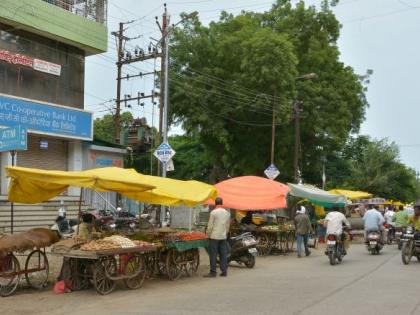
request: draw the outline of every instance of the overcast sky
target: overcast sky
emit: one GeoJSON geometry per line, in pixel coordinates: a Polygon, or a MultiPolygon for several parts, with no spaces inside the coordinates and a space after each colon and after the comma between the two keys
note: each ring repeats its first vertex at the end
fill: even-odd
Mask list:
{"type": "MultiPolygon", "coordinates": [[[[342,62],[351,66],[360,74],[364,74],[368,68],[374,71],[367,95],[370,106],[367,112],[367,118],[360,132],[379,139],[388,138],[400,145],[402,160],[408,165],[420,171],[420,144],[419,133],[420,123],[415,124],[420,117],[420,97],[419,88],[420,63],[419,42],[420,28],[420,0],[341,0],[339,5],[333,10],[343,26],[339,42],[342,62]]],[[[272,2],[261,0],[175,0],[171,1],[127,0],[109,0],[108,23],[109,33],[118,28],[118,22],[136,20],[132,24],[127,24],[127,35],[132,38],[142,35],[139,39],[134,39],[128,43],[127,50],[133,50],[136,45],[146,50],[151,37],[159,39],[159,33],[154,16],[161,18],[165,1],[172,19],[171,23],[179,21],[179,12],[198,11],[202,22],[207,23],[212,20],[217,20],[222,9],[232,13],[239,13],[243,10],[264,11],[271,7],[272,2]]],[[[95,112],[95,117],[99,117],[107,113],[113,105],[109,100],[116,98],[116,50],[115,39],[109,34],[109,51],[105,54],[89,57],[86,62],[86,85],[85,108],[95,112]]],[[[148,76],[141,79],[132,79],[123,82],[123,94],[137,95],[138,91],[149,95],[154,77],[148,76]]],[[[131,110],[135,116],[146,116],[148,123],[157,126],[157,110],[148,100],[143,108],[133,101],[131,109],[122,107],[124,111],[131,110]]],[[[123,74],[153,71],[154,67],[153,60],[123,68],[123,74]]],[[[309,4],[319,4],[321,0],[304,1],[309,4]]],[[[182,129],[174,127],[171,133],[181,133],[182,129]]]]}

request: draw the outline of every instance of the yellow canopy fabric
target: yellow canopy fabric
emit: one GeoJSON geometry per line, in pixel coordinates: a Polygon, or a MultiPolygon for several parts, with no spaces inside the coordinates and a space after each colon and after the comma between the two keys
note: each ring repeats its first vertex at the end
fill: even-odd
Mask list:
{"type": "Polygon", "coordinates": [[[154,204],[158,204],[170,206],[178,206],[182,205],[189,206],[194,206],[205,203],[209,199],[215,199],[217,196],[217,191],[214,186],[201,182],[192,180],[188,181],[177,180],[173,179],[139,174],[141,180],[155,186],[155,188],[147,191],[139,191],[127,192],[125,195],[130,198],[144,202],[154,204]]]}
{"type": "Polygon", "coordinates": [[[76,172],[56,171],[17,167],[6,167],[7,174],[11,179],[11,183],[9,187],[9,200],[22,203],[37,203],[46,201],[62,193],[70,186],[86,188],[102,192],[107,191],[114,191],[126,195],[127,192],[140,192],[149,190],[155,187],[151,184],[140,180],[137,171],[130,169],[125,169],[114,167],[100,168],[76,172]]]}
{"type": "Polygon", "coordinates": [[[114,167],[99,168],[76,172],[54,171],[17,167],[6,167],[7,174],[11,179],[11,184],[9,188],[9,201],[25,203],[37,203],[46,201],[60,194],[70,186],[92,189],[100,192],[107,191],[114,191],[128,197],[139,201],[157,204],[174,206],[178,205],[195,206],[202,203],[210,198],[216,198],[217,194],[215,187],[207,184],[196,181],[184,181],[139,174],[133,169],[125,169],[114,167]]]}
{"type": "Polygon", "coordinates": [[[329,191],[330,193],[338,195],[343,195],[352,200],[357,199],[371,198],[373,195],[367,192],[359,191],[355,191],[340,189],[334,189],[329,191]]]}

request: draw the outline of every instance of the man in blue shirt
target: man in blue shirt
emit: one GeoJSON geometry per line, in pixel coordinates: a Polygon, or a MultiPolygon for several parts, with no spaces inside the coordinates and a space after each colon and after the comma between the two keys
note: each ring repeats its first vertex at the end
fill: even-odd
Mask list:
{"type": "Polygon", "coordinates": [[[384,225],[385,220],[381,213],[372,205],[371,204],[370,208],[365,214],[363,218],[364,223],[365,237],[366,237],[368,232],[375,231],[380,232],[382,237],[383,223],[384,225]]]}

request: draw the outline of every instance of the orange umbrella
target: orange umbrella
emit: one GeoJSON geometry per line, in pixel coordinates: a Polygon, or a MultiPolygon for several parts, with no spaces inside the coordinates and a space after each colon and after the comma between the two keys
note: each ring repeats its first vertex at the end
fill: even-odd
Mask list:
{"type": "Polygon", "coordinates": [[[288,186],[278,182],[261,177],[253,176],[242,176],[223,181],[215,185],[219,197],[223,198],[223,207],[239,210],[270,210],[286,207],[286,196],[290,189],[288,186]]]}

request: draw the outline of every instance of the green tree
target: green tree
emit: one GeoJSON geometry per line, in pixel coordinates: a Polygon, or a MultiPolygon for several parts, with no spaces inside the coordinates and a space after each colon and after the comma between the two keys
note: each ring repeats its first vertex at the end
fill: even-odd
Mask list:
{"type": "MultiPolygon", "coordinates": [[[[114,115],[108,114],[100,118],[96,118],[94,121],[94,135],[100,139],[106,141],[113,143],[115,142],[115,126],[114,115]]],[[[121,114],[121,125],[127,124],[133,120],[133,116],[132,116],[131,112],[125,112],[121,114]]]]}
{"type": "Polygon", "coordinates": [[[175,136],[169,137],[172,148],[177,152],[173,159],[175,171],[167,173],[172,178],[187,180],[191,180],[191,179],[207,181],[209,178],[213,165],[212,160],[207,153],[204,145],[200,143],[199,139],[197,137],[193,137],[182,135],[175,136]]]}
{"type": "Polygon", "coordinates": [[[218,181],[228,175],[261,174],[270,161],[271,128],[272,110],[276,111],[276,153],[275,162],[282,172],[280,180],[291,181],[293,173],[293,157],[294,133],[291,119],[292,105],[296,99],[303,101],[301,118],[302,168],[305,180],[309,182],[319,181],[323,152],[337,152],[344,146],[350,134],[357,132],[364,117],[367,104],[363,82],[367,78],[356,75],[352,69],[339,61],[338,41],[340,25],[326,2],[320,11],[311,6],[307,8],[302,0],[294,8],[288,0],[279,0],[267,13],[243,13],[237,16],[222,13],[220,20],[204,27],[197,18],[176,32],[172,51],[171,106],[172,121],[182,124],[188,134],[195,135],[205,147],[214,163],[211,179],[218,181]],[[318,73],[318,78],[309,81],[296,81],[297,76],[310,72],[318,73]]]}
{"type": "Polygon", "coordinates": [[[328,188],[334,188],[338,187],[359,190],[368,191],[376,196],[394,200],[407,201],[414,201],[417,197],[419,192],[417,179],[415,171],[403,164],[400,160],[398,146],[394,143],[389,143],[386,139],[380,140],[373,140],[366,136],[360,136],[356,138],[351,138],[343,151],[327,163],[327,173],[331,174],[329,178],[328,188]]]}

